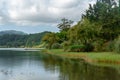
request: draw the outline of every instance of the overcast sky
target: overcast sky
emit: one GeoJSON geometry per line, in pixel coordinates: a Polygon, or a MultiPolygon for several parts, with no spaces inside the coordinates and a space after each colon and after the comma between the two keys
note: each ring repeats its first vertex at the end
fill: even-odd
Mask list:
{"type": "Polygon", "coordinates": [[[60,30],[55,26],[60,22],[61,18],[66,18],[72,20],[76,22],[80,20],[81,16],[81,14],[85,12],[85,11],[88,7],[88,4],[93,3],[96,1],[94,0],[0,0],[0,31],[5,30],[14,30],[23,31],[29,33],[33,33],[47,31],[51,31],[56,32],[60,30]]]}

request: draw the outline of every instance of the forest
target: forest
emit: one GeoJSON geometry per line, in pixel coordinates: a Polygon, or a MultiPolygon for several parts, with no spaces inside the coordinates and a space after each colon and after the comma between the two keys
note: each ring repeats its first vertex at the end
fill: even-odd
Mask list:
{"type": "Polygon", "coordinates": [[[22,34],[17,31],[12,31],[12,32],[16,32],[14,34],[12,33],[11,32],[11,30],[8,34],[7,32],[9,31],[3,33],[3,31],[0,36],[0,47],[3,47],[1,48],[6,47],[4,48],[8,47],[6,48],[14,47],[18,48],[22,47],[20,48],[29,47],[38,47],[40,45],[42,37],[47,33],[48,33],[50,32],[45,32],[32,34],[28,34],[22,33],[22,34]]]}
{"type": "Polygon", "coordinates": [[[45,35],[42,39],[42,42],[46,44],[45,47],[49,49],[64,49],[64,51],[79,52],[92,52],[90,51],[99,52],[104,52],[102,51],[109,52],[115,52],[113,51],[120,53],[120,0],[119,1],[113,0],[96,0],[98,1],[94,4],[89,4],[89,9],[87,9],[83,15],[80,17],[82,17],[76,25],[73,25],[73,21],[65,18],[63,18],[59,24],[57,26],[60,30],[60,32],[56,33],[49,33],[45,35]]]}

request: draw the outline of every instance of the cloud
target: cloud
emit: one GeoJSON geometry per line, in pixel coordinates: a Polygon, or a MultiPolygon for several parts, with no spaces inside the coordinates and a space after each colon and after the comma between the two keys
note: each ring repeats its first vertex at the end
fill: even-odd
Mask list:
{"type": "Polygon", "coordinates": [[[10,24],[27,25],[32,25],[49,24],[54,24],[58,22],[59,22],[60,19],[64,17],[70,19],[74,21],[76,21],[80,20],[81,16],[81,14],[83,14],[86,8],[87,10],[88,6],[88,5],[91,1],[93,4],[94,0],[0,0],[0,24],[6,24],[10,23],[10,24]]]}
{"type": "Polygon", "coordinates": [[[60,1],[56,0],[51,0],[50,3],[51,5],[52,3],[52,6],[59,8],[70,8],[75,7],[79,5],[80,0],[58,0],[60,1]]]}

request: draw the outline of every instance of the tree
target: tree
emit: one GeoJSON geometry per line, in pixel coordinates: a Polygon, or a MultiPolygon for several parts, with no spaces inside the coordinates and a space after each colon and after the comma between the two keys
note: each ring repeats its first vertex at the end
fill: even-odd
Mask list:
{"type": "Polygon", "coordinates": [[[120,12],[120,0],[119,1],[119,14],[120,12]]]}
{"type": "Polygon", "coordinates": [[[110,14],[114,14],[113,13],[117,15],[119,14],[118,11],[117,11],[113,9],[117,8],[117,2],[116,4],[115,0],[97,0],[96,4],[92,5],[90,3],[89,8],[90,9],[86,10],[86,14],[83,15],[83,19],[85,17],[91,21],[95,22],[96,21],[102,24],[104,23],[111,22],[111,21],[114,17],[115,16],[110,14]]]}
{"type": "Polygon", "coordinates": [[[101,30],[101,28],[98,24],[94,23],[91,23],[88,19],[84,19],[84,20],[79,22],[78,24],[71,28],[68,32],[69,35],[68,36],[70,42],[76,44],[85,44],[93,42],[98,36],[101,30]]]}
{"type": "Polygon", "coordinates": [[[53,44],[58,42],[59,38],[55,33],[47,33],[42,39],[42,41],[46,43],[46,47],[49,49],[51,49],[53,44]]]}
{"type": "Polygon", "coordinates": [[[55,34],[59,37],[59,41],[58,41],[60,44],[63,43],[63,42],[68,40],[67,33],[66,31],[63,31],[55,34]]]}
{"type": "Polygon", "coordinates": [[[120,20],[120,15],[119,6],[117,6],[117,4],[115,0],[97,0],[96,4],[92,5],[90,3],[89,8],[86,12],[87,13],[83,15],[83,19],[88,18],[86,19],[90,20],[91,23],[95,23],[97,22],[100,26],[101,24],[101,36],[100,34],[101,38],[102,38],[108,41],[109,40],[114,40],[120,33],[119,28],[120,30],[120,22],[119,24],[120,20]],[[108,37],[105,37],[106,36],[108,37]]]}
{"type": "Polygon", "coordinates": [[[59,24],[58,23],[58,28],[62,31],[68,31],[73,23],[74,22],[65,18],[61,19],[62,22],[59,24]]]}

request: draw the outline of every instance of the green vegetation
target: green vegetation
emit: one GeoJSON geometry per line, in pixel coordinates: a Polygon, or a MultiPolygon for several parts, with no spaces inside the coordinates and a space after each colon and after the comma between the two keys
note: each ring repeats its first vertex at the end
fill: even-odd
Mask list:
{"type": "Polygon", "coordinates": [[[88,10],[86,10],[86,13],[82,15],[82,19],[75,25],[72,25],[73,21],[69,20],[64,18],[62,19],[60,24],[58,24],[58,28],[60,29],[60,32],[56,33],[49,33],[44,36],[42,40],[47,45],[44,47],[51,49],[53,48],[54,49],[53,45],[57,43],[58,44],[62,45],[62,49],[63,47],[64,51],[79,52],[115,52],[120,53],[120,38],[119,40],[120,32],[120,7],[118,4],[120,1],[118,2],[117,2],[114,0],[97,0],[96,4],[90,4],[88,10]]]}
{"type": "Polygon", "coordinates": [[[80,52],[80,51],[84,51],[85,47],[84,45],[72,45],[71,47],[70,45],[70,50],[68,51],[80,52]]]}
{"type": "Polygon", "coordinates": [[[41,43],[42,38],[46,33],[50,33],[49,32],[45,32],[33,34],[24,34],[24,35],[19,32],[15,31],[15,33],[12,32],[11,34],[11,31],[6,31],[8,32],[4,31],[4,33],[2,32],[0,32],[4,34],[1,34],[0,39],[0,47],[39,47],[39,46],[41,43]]]}
{"type": "Polygon", "coordinates": [[[43,42],[47,45],[45,47],[49,49],[45,50],[44,49],[45,53],[51,53],[49,54],[60,56],[77,60],[85,61],[91,63],[101,63],[120,64],[120,54],[117,53],[120,53],[120,0],[117,2],[114,0],[97,0],[96,4],[90,4],[88,10],[86,10],[86,13],[82,15],[82,19],[75,25],[72,25],[73,21],[63,18],[60,24],[58,24],[58,28],[60,29],[60,32],[56,33],[49,33],[43,37],[42,42],[43,42]],[[56,43],[60,45],[61,45],[61,47],[53,47],[51,46],[55,46],[56,43]],[[118,4],[119,2],[119,6],[118,4]],[[62,50],[61,48],[62,47],[62,50]]]}
{"type": "Polygon", "coordinates": [[[119,38],[115,40],[115,51],[119,53],[120,53],[120,37],[117,37],[119,38]]]}
{"type": "Polygon", "coordinates": [[[29,34],[27,38],[25,46],[28,47],[34,47],[38,46],[38,48],[41,43],[42,37],[46,34],[51,32],[43,32],[41,33],[29,34]]]}
{"type": "Polygon", "coordinates": [[[6,34],[1,36],[0,37],[0,46],[3,47],[21,47],[25,46],[26,41],[27,39],[27,35],[22,35],[10,34],[12,35],[8,34],[6,34]]]}
{"type": "Polygon", "coordinates": [[[118,54],[116,54],[112,52],[65,52],[64,50],[60,49],[53,49],[49,50],[45,50],[42,52],[50,54],[64,57],[77,60],[84,60],[85,61],[93,64],[94,63],[106,63],[109,64],[107,63],[112,64],[120,64],[120,55],[118,54]]]}

